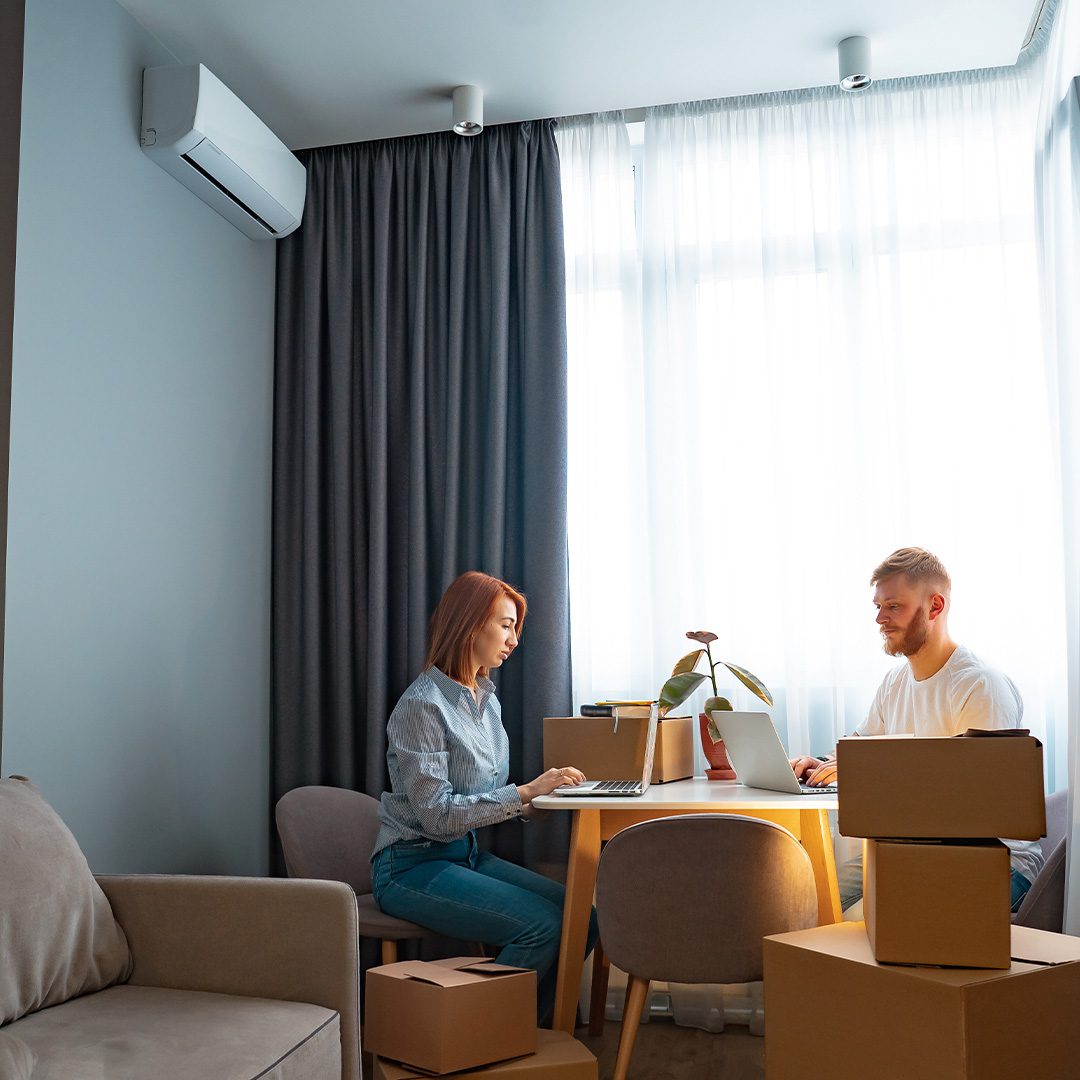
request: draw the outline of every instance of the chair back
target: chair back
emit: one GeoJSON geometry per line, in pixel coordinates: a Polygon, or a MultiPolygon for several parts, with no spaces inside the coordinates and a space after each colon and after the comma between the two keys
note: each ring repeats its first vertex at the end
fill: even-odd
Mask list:
{"type": "Polygon", "coordinates": [[[353,790],[323,786],[306,786],[291,790],[280,798],[275,809],[275,819],[289,877],[336,880],[346,882],[359,894],[370,894],[372,890],[370,860],[379,828],[378,814],[379,800],[353,790]]]}
{"type": "Polygon", "coordinates": [[[1043,854],[1048,858],[1061,841],[1066,837],[1069,828],[1068,813],[1068,790],[1063,790],[1052,793],[1046,797],[1046,809],[1047,835],[1041,842],[1043,846],[1043,854]]]}
{"type": "Polygon", "coordinates": [[[1046,801],[1047,835],[1041,842],[1045,861],[1043,866],[1021,904],[1013,920],[1015,924],[1059,933],[1063,931],[1068,821],[1068,791],[1059,791],[1048,796],[1046,801]]]}
{"type": "Polygon", "coordinates": [[[818,903],[810,857],[790,832],[775,824],[738,815],[696,814],[661,819],[634,825],[611,838],[603,852],[598,868],[596,894],[601,939],[612,964],[643,979],[691,983],[738,983],[762,980],[762,940],[765,936],[808,928],[818,924],[818,903]]]}

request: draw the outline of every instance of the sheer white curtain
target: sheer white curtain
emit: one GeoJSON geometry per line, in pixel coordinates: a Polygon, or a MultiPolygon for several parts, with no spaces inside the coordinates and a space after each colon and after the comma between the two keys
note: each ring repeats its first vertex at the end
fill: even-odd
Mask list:
{"type": "Polygon", "coordinates": [[[1080,7],[1072,0],[1059,0],[1046,52],[1037,133],[1036,166],[1036,196],[1044,341],[1050,392],[1051,422],[1064,520],[1064,593],[1067,615],[1067,642],[1071,752],[1069,782],[1072,826],[1069,848],[1065,927],[1068,933],[1080,934],[1080,860],[1076,856],[1080,842],[1080,802],[1074,796],[1080,785],[1080,184],[1080,7]]]}
{"type": "Polygon", "coordinates": [[[650,624],[654,589],[649,583],[635,589],[628,584],[651,571],[650,532],[641,515],[641,479],[648,466],[650,448],[643,437],[647,413],[642,359],[639,246],[636,232],[635,183],[629,136],[621,112],[562,119],[555,133],[561,162],[566,262],[569,377],[568,453],[571,466],[568,521],[574,702],[622,694],[644,673],[647,680],[657,668],[650,624]]]}
{"type": "MultiPolygon", "coordinates": [[[[999,71],[898,81],[852,97],[830,89],[652,109],[646,114],[640,220],[634,220],[631,150],[618,115],[569,121],[558,132],[564,184],[571,380],[570,561],[575,700],[653,694],[687,646],[684,631],[703,627],[719,633],[718,654],[750,668],[775,692],[774,719],[792,752],[827,750],[860,720],[888,664],[875,633],[868,580],[872,567],[897,546],[914,543],[938,552],[954,576],[953,635],[1010,673],[1024,694],[1026,720],[1047,743],[1051,785],[1064,783],[1064,630],[1060,498],[1048,425],[1037,283],[1031,150],[1036,94],[1024,73],[999,71]]],[[[726,689],[739,705],[755,703],[731,681],[726,689]]]]}

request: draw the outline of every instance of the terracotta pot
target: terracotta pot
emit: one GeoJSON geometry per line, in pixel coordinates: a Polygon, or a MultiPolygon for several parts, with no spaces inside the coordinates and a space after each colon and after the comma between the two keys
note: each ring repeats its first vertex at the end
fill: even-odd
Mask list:
{"type": "Polygon", "coordinates": [[[711,780],[736,780],[736,772],[732,767],[722,740],[714,743],[708,729],[709,717],[704,713],[699,713],[699,721],[702,747],[710,767],[706,769],[706,777],[711,780]]]}

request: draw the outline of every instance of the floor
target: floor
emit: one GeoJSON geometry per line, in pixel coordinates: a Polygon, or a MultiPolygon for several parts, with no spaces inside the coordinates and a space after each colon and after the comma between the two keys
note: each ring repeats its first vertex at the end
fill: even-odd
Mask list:
{"type": "MultiPolygon", "coordinates": [[[[723,1033],[716,1034],[693,1028],[676,1026],[672,1020],[653,1017],[648,1024],[640,1025],[629,1072],[629,1080],[764,1080],[764,1037],[750,1035],[746,1027],[729,1025],[723,1033]]],[[[598,1058],[600,1080],[612,1077],[621,1025],[617,1022],[607,1022],[603,1037],[589,1038],[584,1027],[576,1035],[598,1058]]]]}
{"type": "MultiPolygon", "coordinates": [[[[723,1033],[717,1034],[675,1025],[671,1020],[654,1017],[649,1023],[640,1026],[634,1049],[629,1076],[631,1080],[764,1080],[764,1038],[750,1035],[746,1027],[730,1026],[723,1033]]],[[[599,1059],[599,1080],[608,1080],[613,1074],[621,1023],[608,1021],[603,1036],[590,1038],[585,1027],[579,1028],[576,1035],[599,1059]]],[[[364,1080],[371,1078],[371,1055],[363,1054],[364,1080]]]]}

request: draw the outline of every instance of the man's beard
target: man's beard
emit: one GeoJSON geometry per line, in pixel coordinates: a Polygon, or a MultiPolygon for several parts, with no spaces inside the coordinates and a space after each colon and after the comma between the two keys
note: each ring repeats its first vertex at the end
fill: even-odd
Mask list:
{"type": "Polygon", "coordinates": [[[883,649],[889,656],[903,656],[908,657],[918,652],[926,642],[929,634],[929,623],[925,612],[920,608],[913,617],[909,625],[903,630],[898,638],[886,636],[883,642],[883,649]]]}

